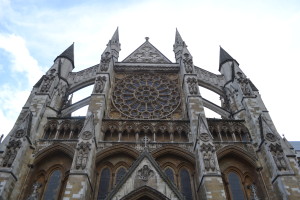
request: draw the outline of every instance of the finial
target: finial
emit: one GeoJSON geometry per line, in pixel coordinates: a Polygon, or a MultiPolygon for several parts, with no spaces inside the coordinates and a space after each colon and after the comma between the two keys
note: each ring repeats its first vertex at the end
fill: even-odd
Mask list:
{"type": "Polygon", "coordinates": [[[145,37],[146,41],[150,40],[149,39],[149,37],[145,37]]]}

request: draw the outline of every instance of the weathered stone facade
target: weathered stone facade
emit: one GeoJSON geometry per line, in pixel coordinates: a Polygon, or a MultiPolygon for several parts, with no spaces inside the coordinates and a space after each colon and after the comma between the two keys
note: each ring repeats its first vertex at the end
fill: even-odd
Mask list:
{"type": "Polygon", "coordinates": [[[28,199],[37,200],[42,199],[131,200],[166,199],[175,200],[240,199],[263,200],[300,199],[300,180],[299,167],[295,153],[287,141],[279,136],[256,87],[240,68],[238,62],[224,50],[220,48],[220,74],[217,75],[195,66],[192,55],[176,29],[174,49],[176,62],[174,64],[149,42],[149,38],[136,50],[122,61],[118,61],[120,47],[118,29],[109,41],[105,50],[101,56],[99,64],[78,72],[72,72],[74,65],[73,44],[56,58],[53,65],[34,87],[14,127],[1,144],[0,153],[0,199],[28,199]],[[204,87],[220,95],[222,106],[217,106],[201,96],[201,90],[198,86],[204,87]],[[90,85],[94,85],[92,95],[78,102],[72,103],[73,92],[90,85]],[[86,117],[71,117],[71,113],[85,106],[89,106],[86,117]],[[205,117],[204,106],[221,115],[222,119],[212,119],[205,117]]]}

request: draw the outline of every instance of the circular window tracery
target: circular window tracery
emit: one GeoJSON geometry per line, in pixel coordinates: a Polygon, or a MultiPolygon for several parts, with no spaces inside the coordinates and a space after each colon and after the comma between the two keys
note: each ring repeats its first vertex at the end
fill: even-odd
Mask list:
{"type": "Polygon", "coordinates": [[[123,79],[116,79],[116,82],[113,94],[113,103],[118,110],[123,114],[130,118],[148,119],[163,118],[171,114],[180,104],[180,97],[178,85],[178,81],[177,76],[172,75],[160,74],[133,74],[125,76],[123,79]]]}

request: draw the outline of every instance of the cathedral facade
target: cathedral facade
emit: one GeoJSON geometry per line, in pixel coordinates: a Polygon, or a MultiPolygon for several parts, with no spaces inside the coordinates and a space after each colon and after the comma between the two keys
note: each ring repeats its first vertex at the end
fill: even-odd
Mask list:
{"type": "Polygon", "coordinates": [[[76,200],[209,200],[231,199],[236,200],[262,200],[266,199],[279,200],[285,199],[296,200],[300,199],[300,174],[296,155],[291,146],[277,131],[255,85],[244,74],[237,61],[228,54],[224,49],[220,48],[219,74],[215,74],[194,65],[192,56],[177,29],[173,48],[176,60],[174,64],[149,42],[149,38],[123,61],[118,61],[120,47],[118,30],[116,30],[103,53],[99,64],[74,73],[74,54],[72,45],[56,58],[53,65],[33,87],[32,91],[11,131],[1,144],[0,151],[0,199],[5,200],[50,200],[55,199],[76,200]],[[93,90],[89,97],[72,104],[72,94],[77,91],[93,84],[93,90]],[[220,96],[221,106],[215,104],[201,96],[200,86],[209,89],[220,96]],[[70,114],[85,106],[89,106],[85,117],[75,117],[70,114]],[[220,115],[220,119],[206,117],[204,107],[214,111],[220,115]]]}

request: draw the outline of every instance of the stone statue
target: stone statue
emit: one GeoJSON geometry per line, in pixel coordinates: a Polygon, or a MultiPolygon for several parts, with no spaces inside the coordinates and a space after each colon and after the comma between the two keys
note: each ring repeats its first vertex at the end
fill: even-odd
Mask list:
{"type": "Polygon", "coordinates": [[[5,167],[11,167],[14,160],[20,147],[21,147],[21,141],[19,140],[11,140],[7,146],[7,150],[5,156],[4,155],[2,166],[5,167]]]}
{"type": "Polygon", "coordinates": [[[198,94],[198,88],[197,79],[195,78],[189,78],[191,77],[187,78],[188,88],[190,94],[198,94]]]}
{"type": "Polygon", "coordinates": [[[214,171],[215,169],[215,162],[213,156],[211,152],[205,152],[203,155],[204,164],[205,168],[208,172],[210,170],[214,171]]]}
{"type": "Polygon", "coordinates": [[[244,95],[249,96],[251,95],[251,90],[249,84],[249,79],[244,77],[244,76],[241,72],[237,72],[238,77],[237,79],[240,84],[242,91],[244,95]]]}
{"type": "Polygon", "coordinates": [[[106,77],[104,75],[103,77],[99,76],[96,78],[95,90],[93,91],[96,93],[102,93],[104,89],[106,81],[106,77]]]}
{"type": "Polygon", "coordinates": [[[246,187],[249,189],[250,189],[251,193],[250,196],[250,200],[260,200],[257,194],[257,189],[255,185],[253,184],[250,185],[246,187]]]}
{"type": "Polygon", "coordinates": [[[193,63],[192,59],[188,53],[185,53],[184,56],[183,61],[185,68],[186,73],[192,73],[193,71],[193,63]]]}
{"type": "Polygon", "coordinates": [[[88,159],[88,157],[90,149],[91,144],[88,142],[86,143],[83,142],[79,143],[77,148],[78,152],[78,154],[76,160],[76,169],[85,169],[88,159]]]}
{"type": "Polygon", "coordinates": [[[51,69],[50,72],[50,74],[46,75],[43,80],[43,84],[40,90],[40,92],[44,93],[49,92],[49,90],[55,77],[55,73],[56,71],[55,69],[51,69]]]}
{"type": "Polygon", "coordinates": [[[28,200],[38,200],[39,194],[38,192],[39,188],[43,185],[37,182],[33,185],[33,190],[31,194],[27,199],[28,200]]]}
{"type": "Polygon", "coordinates": [[[100,63],[100,71],[104,72],[108,70],[110,60],[111,56],[109,56],[110,54],[110,52],[105,52],[105,55],[104,56],[102,55],[100,63]]]}
{"type": "Polygon", "coordinates": [[[144,181],[148,181],[150,177],[154,174],[153,170],[149,169],[148,165],[144,165],[139,171],[138,169],[138,178],[143,180],[144,181]]]}

